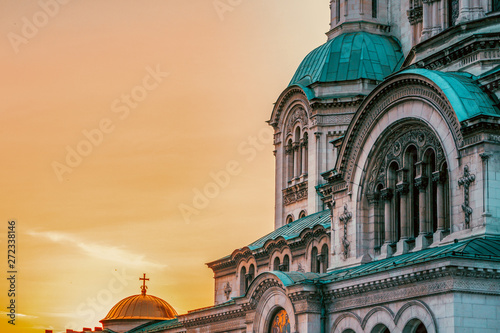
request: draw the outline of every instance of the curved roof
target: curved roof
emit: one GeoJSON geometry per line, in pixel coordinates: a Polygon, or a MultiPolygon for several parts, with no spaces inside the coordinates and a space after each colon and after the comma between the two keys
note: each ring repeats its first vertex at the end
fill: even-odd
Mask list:
{"type": "Polygon", "coordinates": [[[493,102],[486,93],[482,91],[478,85],[474,81],[471,75],[463,73],[449,73],[425,69],[409,69],[398,73],[398,75],[409,74],[415,74],[423,76],[435,83],[442,91],[451,104],[459,122],[461,122],[479,115],[500,116],[500,111],[493,106],[493,102]]]}
{"type": "Polygon", "coordinates": [[[386,77],[399,69],[404,59],[399,41],[393,37],[378,35],[366,32],[352,32],[339,35],[321,46],[317,48],[307,55],[300,65],[290,83],[289,86],[298,84],[306,86],[316,82],[330,82],[352,80],[363,78],[381,81],[386,77]]]}
{"type": "Polygon", "coordinates": [[[152,320],[168,320],[176,318],[178,314],[172,306],[162,299],[151,295],[140,294],[128,297],[120,301],[111,309],[107,315],[101,322],[112,320],[135,320],[139,319],[152,320]]]}

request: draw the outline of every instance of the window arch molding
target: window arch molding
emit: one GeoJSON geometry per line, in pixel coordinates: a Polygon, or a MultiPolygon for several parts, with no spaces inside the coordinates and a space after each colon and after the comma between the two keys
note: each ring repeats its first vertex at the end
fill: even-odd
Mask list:
{"type": "MultiPolygon", "coordinates": [[[[308,271],[312,271],[313,267],[318,267],[312,262],[315,260],[319,260],[319,272],[325,272],[329,268],[325,265],[328,265],[330,261],[330,254],[331,250],[330,245],[329,238],[326,234],[318,238],[314,238],[310,241],[306,247],[306,252],[305,256],[306,262],[304,266],[308,271]],[[313,249],[316,248],[316,255],[322,255],[322,250],[325,245],[328,249],[328,258],[321,258],[321,261],[317,258],[313,258],[313,249]]],[[[316,273],[318,270],[316,268],[316,273]]]]}
{"type": "Polygon", "coordinates": [[[402,239],[408,239],[415,238],[420,235],[427,235],[436,232],[439,228],[449,228],[449,219],[445,212],[450,210],[449,201],[449,185],[441,179],[449,177],[447,168],[441,170],[438,166],[447,166],[447,158],[443,145],[434,131],[427,123],[421,120],[407,118],[385,129],[375,143],[367,158],[366,171],[361,177],[361,189],[358,193],[358,204],[357,211],[362,222],[362,232],[365,236],[358,237],[358,250],[373,253],[384,243],[392,244],[402,239]],[[438,192],[442,199],[439,203],[446,206],[440,210],[436,203],[438,192]],[[419,207],[431,207],[422,211],[419,207]]]}

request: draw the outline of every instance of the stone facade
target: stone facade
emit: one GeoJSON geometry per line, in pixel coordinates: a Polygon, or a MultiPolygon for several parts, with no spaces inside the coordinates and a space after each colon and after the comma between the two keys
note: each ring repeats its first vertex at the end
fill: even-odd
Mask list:
{"type": "Polygon", "coordinates": [[[331,24],[327,42],[306,57],[289,85],[278,98],[269,121],[275,132],[276,182],[275,231],[259,240],[209,264],[215,276],[215,306],[181,315],[174,321],[142,327],[134,332],[270,332],[277,312],[285,310],[288,317],[283,332],[381,333],[386,332],[498,332],[500,325],[500,100],[500,6],[498,0],[331,0],[331,24]]]}

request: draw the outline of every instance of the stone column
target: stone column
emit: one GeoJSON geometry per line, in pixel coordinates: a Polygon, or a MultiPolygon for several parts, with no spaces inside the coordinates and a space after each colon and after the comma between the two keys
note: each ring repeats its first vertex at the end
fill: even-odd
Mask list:
{"type": "Polygon", "coordinates": [[[391,243],[393,240],[391,224],[391,220],[392,210],[391,208],[392,204],[393,191],[389,188],[386,188],[381,191],[381,198],[384,202],[384,215],[385,239],[385,243],[391,243]]]}
{"type": "Polygon", "coordinates": [[[305,149],[307,143],[306,142],[304,139],[301,139],[300,147],[301,153],[302,162],[301,163],[301,175],[305,175],[307,173],[306,169],[307,161],[306,147],[305,149]]]}
{"type": "Polygon", "coordinates": [[[394,231],[392,225],[394,224],[392,220],[393,213],[392,210],[392,206],[393,190],[389,188],[386,188],[381,191],[381,198],[384,202],[384,217],[385,237],[385,241],[381,248],[381,254],[379,258],[380,259],[391,257],[393,253],[393,250],[390,244],[394,241],[393,235],[394,231]]]}
{"type": "Polygon", "coordinates": [[[441,2],[439,1],[435,1],[437,2],[432,3],[433,9],[433,28],[432,35],[435,35],[441,32],[442,28],[441,26],[441,22],[439,12],[439,6],[441,2]]]}
{"type": "Polygon", "coordinates": [[[444,186],[445,178],[440,171],[433,172],[433,182],[437,183],[436,199],[437,207],[437,230],[442,232],[445,228],[445,219],[444,186]]]}
{"type": "Polygon", "coordinates": [[[457,19],[457,23],[460,23],[468,21],[472,19],[471,16],[470,0],[460,0],[460,4],[459,15],[457,19]]]}
{"type": "Polygon", "coordinates": [[[432,21],[431,0],[423,0],[423,14],[422,12],[423,18],[422,16],[423,24],[422,35],[419,41],[423,41],[427,39],[431,36],[432,28],[432,21]]]}
{"type": "MultiPolygon", "coordinates": [[[[426,189],[428,184],[428,179],[423,176],[419,176],[415,181],[415,186],[419,192],[419,234],[426,234],[429,232],[428,227],[429,224],[427,220],[427,214],[426,210],[427,202],[427,193],[426,189]]],[[[418,235],[414,235],[415,237],[418,235]]]]}
{"type": "Polygon", "coordinates": [[[401,240],[405,240],[409,238],[409,223],[408,208],[407,203],[408,199],[409,187],[407,183],[402,183],[397,185],[397,191],[400,195],[400,206],[401,228],[401,240]]]}
{"type": "Polygon", "coordinates": [[[379,225],[378,213],[378,209],[379,193],[373,193],[367,195],[369,205],[368,220],[368,230],[366,230],[368,237],[362,237],[365,239],[369,238],[371,241],[373,238],[373,244],[371,245],[364,246],[365,253],[370,251],[375,247],[380,245],[381,233],[379,225]]]}
{"type": "Polygon", "coordinates": [[[293,144],[294,158],[294,178],[296,178],[300,176],[300,172],[299,168],[300,162],[300,155],[299,142],[298,144],[297,142],[293,144]]]}

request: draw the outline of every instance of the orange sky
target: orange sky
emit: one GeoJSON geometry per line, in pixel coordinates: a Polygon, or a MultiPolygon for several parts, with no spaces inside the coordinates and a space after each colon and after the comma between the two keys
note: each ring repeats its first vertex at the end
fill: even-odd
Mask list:
{"type": "MultiPolygon", "coordinates": [[[[274,201],[274,160],[267,121],[274,103],[304,56],[315,47],[325,42],[329,15],[328,0],[103,0],[7,0],[0,3],[0,60],[1,82],[0,136],[2,159],[0,172],[1,249],[6,252],[7,220],[17,220],[17,245],[16,326],[8,325],[5,307],[8,303],[6,278],[0,284],[1,314],[0,331],[29,333],[52,329],[56,332],[69,328],[95,327],[119,299],[140,292],[138,279],[144,271],[150,278],[149,293],[167,300],[179,313],[213,304],[213,273],[203,264],[230,253],[272,230],[274,201]],[[203,200],[196,196],[197,191],[208,191],[211,198],[203,200]],[[216,3],[229,5],[224,13],[215,9],[216,3]]],[[[7,261],[3,259],[2,270],[6,277],[7,261]]]]}

